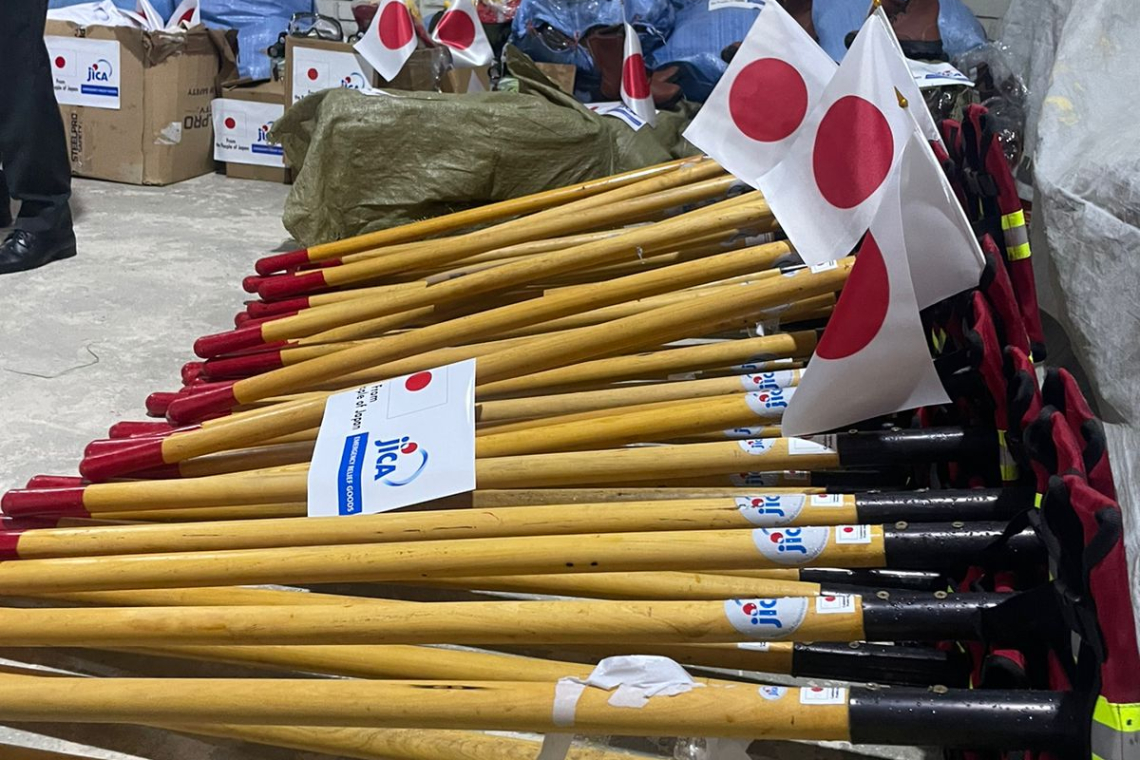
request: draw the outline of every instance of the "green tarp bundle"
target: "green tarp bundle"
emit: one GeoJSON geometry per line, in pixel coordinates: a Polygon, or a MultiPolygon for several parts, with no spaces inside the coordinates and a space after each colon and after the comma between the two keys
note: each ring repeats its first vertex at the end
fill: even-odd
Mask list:
{"type": "Polygon", "coordinates": [[[284,224],[292,235],[307,246],[490,202],[516,197],[683,157],[697,151],[680,136],[692,114],[685,112],[661,112],[657,126],[633,130],[616,118],[598,116],[552,85],[523,54],[508,50],[510,73],[520,81],[520,91],[461,94],[392,91],[389,97],[336,88],[311,95],[289,108],[273,129],[295,171],[295,182],[285,207],[284,224]]]}

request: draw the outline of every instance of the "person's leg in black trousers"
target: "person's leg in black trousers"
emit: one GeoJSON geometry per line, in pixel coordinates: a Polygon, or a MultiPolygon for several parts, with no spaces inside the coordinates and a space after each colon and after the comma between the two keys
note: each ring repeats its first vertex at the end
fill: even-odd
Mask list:
{"type": "Polygon", "coordinates": [[[43,37],[48,0],[0,0],[0,71],[5,73],[0,78],[0,155],[8,193],[21,204],[14,230],[0,246],[0,274],[36,268],[50,262],[75,255],[75,242],[69,205],[70,191],[70,171],[65,133],[55,96],[49,59],[43,37]]]}

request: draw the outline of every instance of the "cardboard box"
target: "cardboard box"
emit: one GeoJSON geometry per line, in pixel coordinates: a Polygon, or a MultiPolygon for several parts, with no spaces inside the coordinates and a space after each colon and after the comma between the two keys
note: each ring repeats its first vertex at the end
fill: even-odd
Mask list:
{"type": "Polygon", "coordinates": [[[451,66],[449,52],[443,48],[422,48],[414,51],[399,74],[391,81],[385,81],[348,43],[328,41],[315,38],[288,38],[286,44],[285,91],[289,96],[289,104],[296,102],[307,95],[325,89],[336,87],[360,89],[366,86],[384,89],[453,92],[462,92],[455,77],[457,72],[451,66]]]}
{"type": "Polygon", "coordinates": [[[214,169],[210,106],[220,81],[231,78],[236,66],[231,34],[198,28],[181,35],[145,31],[130,27],[80,27],[70,22],[48,21],[45,36],[51,59],[57,97],[68,137],[73,175],[137,184],[164,185],[208,173],[214,169]]]}
{"type": "Polygon", "coordinates": [[[287,184],[291,182],[291,170],[286,166],[281,146],[268,143],[264,136],[284,111],[285,89],[282,81],[257,82],[240,81],[224,85],[221,99],[215,101],[213,108],[214,130],[214,158],[225,163],[227,177],[268,181],[287,184]]]}

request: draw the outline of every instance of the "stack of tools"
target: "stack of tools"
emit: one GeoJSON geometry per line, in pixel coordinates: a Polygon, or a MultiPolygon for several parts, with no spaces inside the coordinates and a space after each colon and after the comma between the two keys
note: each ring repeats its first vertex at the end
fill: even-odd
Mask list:
{"type": "Polygon", "coordinates": [[[147,398],[151,421],[119,421],[86,451],[77,477],[44,475],[5,495],[0,594],[22,600],[0,610],[0,644],[21,647],[76,647],[242,665],[292,678],[181,679],[0,675],[0,720],[132,723],[359,758],[535,758],[541,744],[484,731],[547,733],[543,757],[621,760],[624,750],[557,741],[561,733],[939,744],[985,758],[1023,749],[1059,757],[1122,757],[1138,686],[1120,523],[1100,426],[1069,374],[1052,370],[1039,386],[1015,292],[996,248],[979,286],[924,313],[938,349],[935,365],[953,403],[864,421],[843,432],[805,438],[781,437],[780,424],[857,256],[814,268],[801,264],[762,197],[704,157],[667,164],[259,260],[245,287],[258,295],[236,319],[236,329],[200,338],[179,390],[147,398]],[[328,398],[359,387],[414,386],[440,366],[475,358],[475,489],[402,511],[311,518],[310,465],[328,398]],[[788,676],[872,685],[785,686],[788,676]],[[248,586],[336,584],[303,594],[248,586]]]}

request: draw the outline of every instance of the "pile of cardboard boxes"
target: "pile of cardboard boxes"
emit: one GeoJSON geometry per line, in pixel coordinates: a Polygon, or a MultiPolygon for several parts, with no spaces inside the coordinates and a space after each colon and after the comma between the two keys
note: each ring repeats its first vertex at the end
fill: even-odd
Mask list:
{"type": "MultiPolygon", "coordinates": [[[[73,175],[136,184],[165,185],[214,171],[218,160],[224,162],[228,177],[289,182],[289,172],[281,147],[267,141],[268,132],[287,106],[314,92],[332,87],[443,91],[457,93],[487,89],[486,73],[452,69],[445,49],[418,49],[395,80],[386,82],[346,43],[309,38],[288,38],[283,81],[250,82],[236,79],[233,35],[200,27],[182,33],[150,32],[131,27],[78,26],[66,21],[49,21],[46,36],[58,100],[68,135],[73,175]]],[[[548,72],[564,89],[573,90],[573,66],[552,66],[548,72]]]]}

